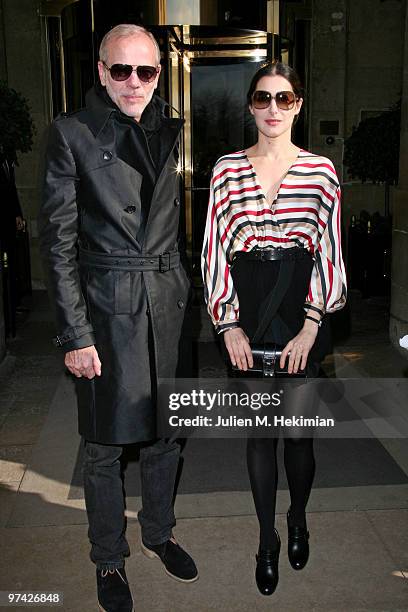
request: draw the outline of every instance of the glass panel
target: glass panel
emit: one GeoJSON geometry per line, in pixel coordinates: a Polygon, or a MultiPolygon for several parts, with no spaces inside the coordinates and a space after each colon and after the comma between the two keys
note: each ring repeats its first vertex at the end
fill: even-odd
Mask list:
{"type": "Polygon", "coordinates": [[[67,111],[70,112],[84,106],[86,93],[92,86],[96,78],[94,58],[91,1],[87,1],[73,4],[66,7],[62,13],[62,31],[64,43],[65,75],[65,86],[67,111]]]}
{"type": "Polygon", "coordinates": [[[193,164],[192,191],[193,265],[198,274],[199,262],[208,203],[210,178],[213,165],[220,156],[246,148],[256,141],[256,128],[246,102],[246,95],[252,76],[263,62],[244,62],[234,63],[230,62],[223,64],[203,65],[191,64],[192,136],[193,164]]]}
{"type": "Polygon", "coordinates": [[[200,4],[199,0],[167,0],[166,11],[166,23],[171,24],[200,24],[200,4]]]}

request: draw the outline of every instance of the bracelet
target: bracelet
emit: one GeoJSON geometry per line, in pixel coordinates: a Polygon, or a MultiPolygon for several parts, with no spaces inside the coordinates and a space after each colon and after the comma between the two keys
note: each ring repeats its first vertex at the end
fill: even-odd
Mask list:
{"type": "Polygon", "coordinates": [[[305,319],[308,319],[313,321],[314,322],[319,326],[317,327],[321,327],[322,323],[322,319],[318,320],[313,317],[312,317],[309,315],[305,315],[305,319]]]}
{"type": "Polygon", "coordinates": [[[217,332],[219,335],[224,333],[229,330],[238,328],[239,327],[239,323],[237,322],[233,322],[230,324],[225,324],[217,329],[217,332]]]}

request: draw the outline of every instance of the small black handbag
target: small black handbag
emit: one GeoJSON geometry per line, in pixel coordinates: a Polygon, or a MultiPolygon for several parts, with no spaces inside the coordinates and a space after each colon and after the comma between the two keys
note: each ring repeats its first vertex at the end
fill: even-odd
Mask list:
{"type": "MultiPolygon", "coordinates": [[[[253,367],[248,370],[248,373],[256,373],[263,377],[291,377],[306,378],[306,370],[298,369],[297,373],[288,373],[287,359],[283,368],[280,367],[280,359],[284,346],[280,346],[274,343],[266,342],[262,342],[263,337],[278,309],[289,287],[293,275],[295,262],[293,259],[281,259],[280,266],[277,282],[269,297],[267,305],[264,314],[250,343],[253,360],[253,367]]],[[[243,372],[236,366],[232,366],[232,370],[243,372]]]]}
{"type": "MultiPolygon", "coordinates": [[[[297,373],[292,372],[290,375],[288,372],[287,358],[283,368],[280,367],[280,359],[284,346],[280,346],[273,343],[263,343],[259,344],[251,344],[251,349],[253,360],[253,367],[248,371],[258,373],[264,377],[298,377],[303,378],[307,376],[305,370],[298,369],[297,373]]],[[[235,367],[232,369],[236,370],[238,368],[235,367]]]]}

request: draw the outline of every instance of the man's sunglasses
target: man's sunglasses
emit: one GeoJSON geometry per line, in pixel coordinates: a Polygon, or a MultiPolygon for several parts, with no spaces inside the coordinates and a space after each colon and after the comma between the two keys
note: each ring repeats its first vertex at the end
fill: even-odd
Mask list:
{"type": "Polygon", "coordinates": [[[277,107],[281,110],[291,110],[294,106],[295,102],[297,98],[296,94],[292,91],[283,91],[277,92],[275,96],[267,91],[258,90],[253,93],[252,98],[252,106],[256,109],[265,109],[269,107],[271,103],[272,99],[275,99],[277,107]]]}
{"type": "Polygon", "coordinates": [[[110,73],[113,80],[118,81],[126,81],[131,75],[135,71],[140,81],[147,83],[152,82],[156,76],[158,72],[158,67],[148,66],[138,65],[140,66],[134,66],[126,64],[114,64],[109,68],[104,61],[102,62],[105,67],[110,73]]]}

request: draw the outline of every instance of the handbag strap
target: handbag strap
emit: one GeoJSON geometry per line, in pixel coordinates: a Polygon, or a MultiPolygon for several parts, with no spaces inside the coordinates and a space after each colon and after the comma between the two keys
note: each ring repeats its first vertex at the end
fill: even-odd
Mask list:
{"type": "Polygon", "coordinates": [[[281,260],[280,265],[277,282],[270,294],[265,312],[252,338],[252,343],[256,343],[261,341],[265,333],[277,311],[290,285],[294,271],[295,263],[294,260],[283,259],[285,260],[281,260]]]}

